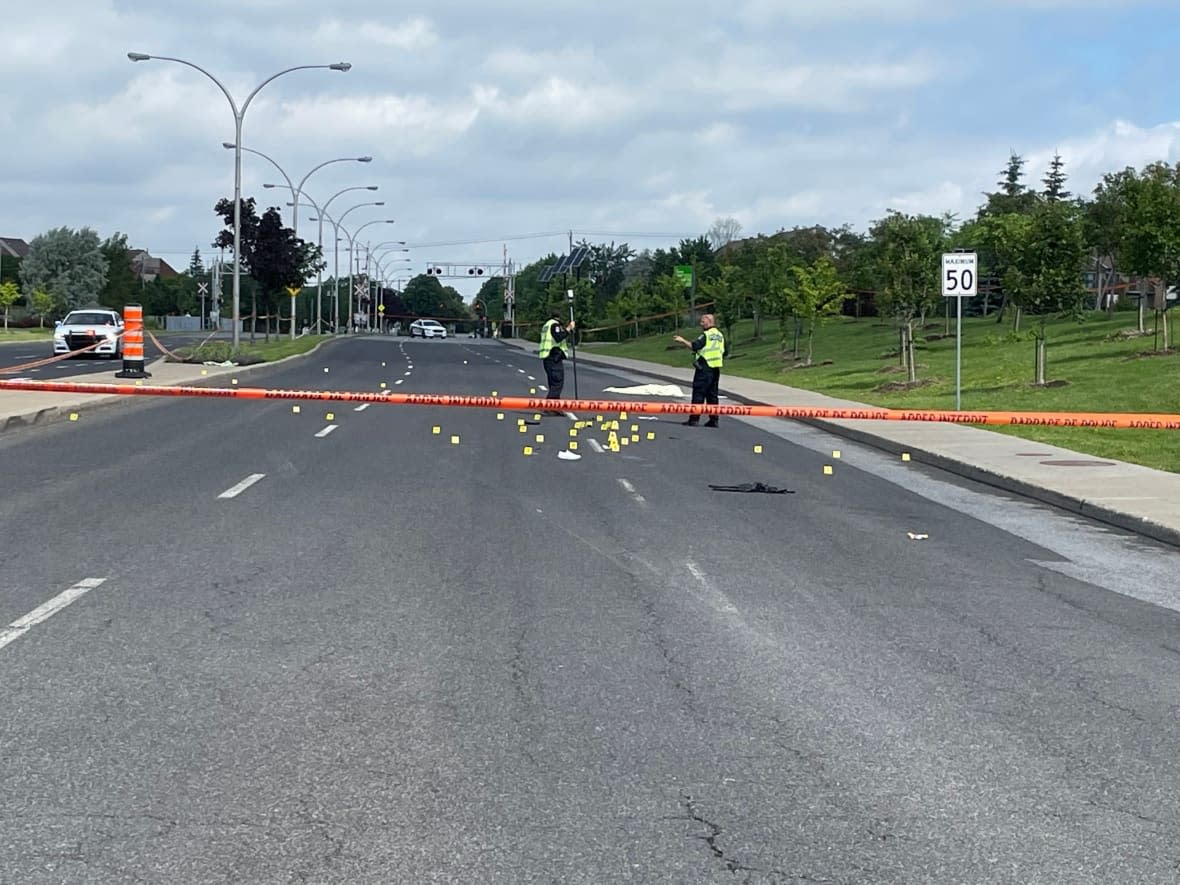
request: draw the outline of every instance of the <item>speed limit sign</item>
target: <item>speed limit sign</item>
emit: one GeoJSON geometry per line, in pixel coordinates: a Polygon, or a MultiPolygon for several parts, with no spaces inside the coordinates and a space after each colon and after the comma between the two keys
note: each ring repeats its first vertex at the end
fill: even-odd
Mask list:
{"type": "Polygon", "coordinates": [[[977,254],[973,252],[942,253],[942,268],[941,279],[942,295],[946,297],[972,297],[977,295],[977,254]]]}

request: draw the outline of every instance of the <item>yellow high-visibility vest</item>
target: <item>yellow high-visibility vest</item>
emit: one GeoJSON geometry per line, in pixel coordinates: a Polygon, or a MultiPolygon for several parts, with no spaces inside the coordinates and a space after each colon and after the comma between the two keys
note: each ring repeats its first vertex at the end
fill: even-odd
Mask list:
{"type": "Polygon", "coordinates": [[[561,349],[564,355],[568,356],[569,352],[566,339],[559,343],[555,339],[553,333],[554,327],[561,324],[555,319],[549,319],[542,327],[539,345],[539,356],[543,358],[548,357],[553,348],[557,347],[561,349]]]}
{"type": "Polygon", "coordinates": [[[704,332],[705,340],[704,346],[694,354],[694,362],[696,356],[700,356],[710,368],[722,368],[725,346],[724,335],[717,328],[710,328],[704,332]]]}

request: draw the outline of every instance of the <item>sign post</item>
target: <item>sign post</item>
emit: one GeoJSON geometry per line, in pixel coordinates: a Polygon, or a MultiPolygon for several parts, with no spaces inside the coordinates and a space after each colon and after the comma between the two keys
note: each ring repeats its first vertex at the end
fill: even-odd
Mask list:
{"type": "Polygon", "coordinates": [[[296,338],[296,299],[302,288],[298,286],[287,286],[286,290],[290,296],[291,300],[291,322],[290,339],[293,340],[296,338]]]}
{"type": "Polygon", "coordinates": [[[973,252],[961,251],[949,253],[943,253],[941,265],[941,287],[943,296],[956,298],[957,309],[956,315],[955,404],[956,411],[961,410],[961,377],[962,301],[963,297],[974,297],[977,293],[977,254],[973,252]]]}
{"type": "Polygon", "coordinates": [[[205,299],[208,293],[208,283],[202,281],[198,283],[198,292],[200,299],[200,308],[201,328],[203,332],[206,328],[205,321],[205,299]]]}

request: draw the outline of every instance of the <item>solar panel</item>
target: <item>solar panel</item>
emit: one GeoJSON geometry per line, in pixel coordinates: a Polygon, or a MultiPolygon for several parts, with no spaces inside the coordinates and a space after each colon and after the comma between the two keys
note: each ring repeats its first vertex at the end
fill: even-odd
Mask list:
{"type": "Polygon", "coordinates": [[[571,255],[569,265],[570,269],[576,269],[583,263],[590,254],[591,248],[587,246],[579,246],[571,255]]]}
{"type": "Polygon", "coordinates": [[[555,272],[556,264],[548,265],[543,269],[538,278],[538,283],[547,283],[551,279],[555,272]]]}

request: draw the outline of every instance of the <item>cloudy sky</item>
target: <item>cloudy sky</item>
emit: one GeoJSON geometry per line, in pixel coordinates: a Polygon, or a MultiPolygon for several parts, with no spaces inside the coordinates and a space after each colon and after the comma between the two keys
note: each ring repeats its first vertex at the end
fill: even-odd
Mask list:
{"type": "MultiPolygon", "coordinates": [[[[265,78],[289,66],[351,61],[352,71],[304,70],[284,75],[261,89],[245,114],[243,145],[270,155],[297,183],[313,166],[333,158],[372,155],[372,164],[333,163],[313,173],[305,191],[320,204],[345,187],[378,185],[335,198],[329,215],[377,198],[386,205],[350,210],[344,228],[379,220],[359,233],[359,241],[405,240],[412,248],[403,276],[432,264],[499,263],[504,251],[520,265],[565,248],[568,236],[654,248],[705,232],[717,217],[734,216],[747,234],[818,223],[862,228],[887,210],[970,215],[1015,149],[1037,179],[1055,150],[1063,154],[1074,192],[1089,192],[1103,172],[1160,159],[1180,161],[1180,88],[1173,85],[1180,10],[1177,0],[603,0],[594,3],[454,0],[210,0],[195,5],[149,0],[46,0],[16,5],[3,15],[0,61],[0,235],[30,238],[50,228],[92,226],[103,238],[116,231],[182,269],[196,245],[207,258],[219,226],[212,205],[232,193],[234,121],[229,102],[213,82],[194,69],[168,61],[130,62],[127,51],[178,57],[206,68],[240,103],[265,78]]],[[[261,185],[283,180],[266,159],[244,155],[242,191],[265,207],[291,199],[261,185]]],[[[316,226],[302,215],[299,232],[314,239],[316,226]]]]}

